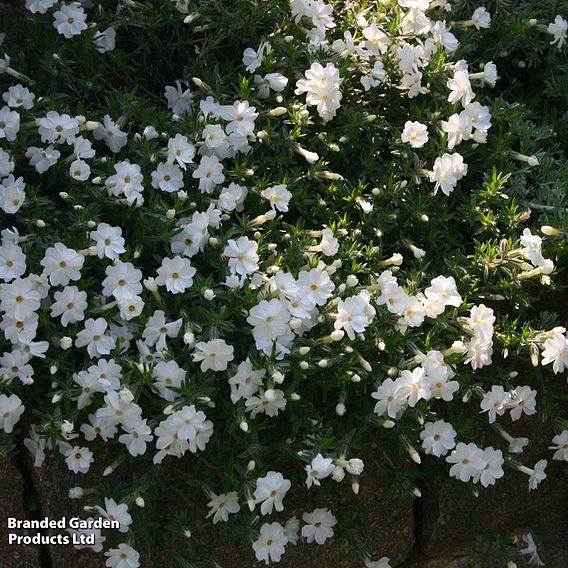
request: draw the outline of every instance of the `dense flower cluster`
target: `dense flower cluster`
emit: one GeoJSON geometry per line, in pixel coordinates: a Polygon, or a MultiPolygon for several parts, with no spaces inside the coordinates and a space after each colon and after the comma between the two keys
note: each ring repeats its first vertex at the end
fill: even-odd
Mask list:
{"type": "MultiPolygon", "coordinates": [[[[568,367],[568,335],[564,326],[543,329],[521,320],[513,342],[503,343],[511,322],[500,315],[498,290],[491,297],[473,282],[474,268],[433,262],[435,244],[415,236],[384,244],[382,224],[373,222],[375,202],[388,189],[403,209],[408,201],[420,201],[422,224],[429,223],[429,207],[455,208],[459,185],[492,171],[491,155],[480,166],[477,156],[491,140],[494,124],[490,91],[499,77],[494,62],[472,65],[457,56],[460,30],[490,28],[492,15],[481,6],[465,21],[449,23],[450,1],[404,0],[362,10],[357,3],[290,0],[281,29],[242,53],[240,88],[209,85],[207,77],[164,84],[155,123],[139,126],[130,114],[86,108],[83,114],[58,106],[53,93],[38,92],[4,55],[0,65],[6,84],[0,116],[0,208],[3,212],[0,253],[1,356],[0,435],[9,435],[25,425],[24,443],[37,467],[57,453],[72,473],[86,474],[98,458],[99,442],[112,446],[122,456],[104,472],[110,476],[125,460],[150,458],[150,464],[166,468],[172,460],[221,452],[208,466],[206,522],[217,524],[243,516],[244,505],[260,514],[245,525],[257,560],[275,563],[300,539],[321,545],[334,536],[342,511],[296,506],[302,517],[281,518],[294,494],[347,480],[356,495],[366,466],[348,441],[372,427],[400,432],[400,444],[417,464],[421,453],[439,458],[451,478],[488,487],[504,477],[507,465],[527,474],[531,491],[546,478],[546,458],[529,468],[516,460],[530,440],[510,436],[499,422],[533,416],[539,411],[539,389],[505,379],[482,380],[476,372],[487,367],[508,347],[559,374],[568,367]],[[360,133],[391,139],[392,171],[382,180],[320,155],[322,144],[340,157],[349,135],[336,135],[332,124],[357,106],[367,110],[360,133]],[[444,409],[458,404],[474,408],[506,441],[500,448],[463,437],[444,409]],[[275,462],[246,448],[272,443],[267,433],[286,416],[292,426],[276,449],[275,462]],[[343,186],[354,224],[326,210],[326,200],[343,186]],[[218,449],[236,444],[249,463],[221,474],[232,462],[218,449]],[[333,436],[322,433],[325,420],[345,422],[333,436]],[[310,412],[331,398],[333,413],[310,412]],[[400,102],[419,111],[389,114],[400,102]],[[325,184],[324,198],[313,200],[318,184],[325,184]],[[39,396],[45,403],[34,416],[39,396]]],[[[556,267],[546,248],[562,231],[543,226],[543,237],[522,226],[504,237],[485,265],[505,272],[519,286],[550,286],[556,267]]],[[[72,42],[87,34],[96,58],[113,51],[126,30],[119,26],[100,27],[92,3],[25,0],[33,18],[51,18],[57,33],[72,42]]],[[[120,533],[136,531],[128,500],[119,503],[108,497],[91,512],[120,521],[120,533]]],[[[130,540],[104,552],[108,567],[135,568],[142,563],[130,540]]],[[[555,50],[564,47],[568,23],[559,15],[546,29],[555,50]]],[[[568,461],[568,427],[551,439],[552,460],[568,461]]],[[[170,3],[192,25],[191,2],[176,0],[170,3]]],[[[509,151],[514,162],[534,167],[538,159],[509,151]]],[[[122,1],[120,11],[144,10],[144,3],[122,1]]],[[[374,561],[365,553],[365,565],[389,567],[387,557],[374,561]]],[[[94,550],[101,553],[105,538],[99,531],[94,550]]],[[[82,498],[88,495],[78,486],[70,497],[82,498]]],[[[139,505],[142,488],[131,493],[139,505]]]]}

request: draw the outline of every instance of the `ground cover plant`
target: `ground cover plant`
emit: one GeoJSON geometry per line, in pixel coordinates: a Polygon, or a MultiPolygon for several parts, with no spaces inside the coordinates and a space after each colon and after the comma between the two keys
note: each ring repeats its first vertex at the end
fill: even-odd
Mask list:
{"type": "MultiPolygon", "coordinates": [[[[567,22],[555,3],[536,9],[528,3],[512,17],[506,4],[415,0],[379,2],[303,0],[56,2],[52,0],[25,0],[25,11],[8,22],[0,67],[0,217],[2,242],[0,248],[0,454],[28,452],[36,468],[56,459],[77,475],[69,499],[81,499],[89,515],[119,520],[120,543],[99,530],[94,550],[110,568],[150,567],[155,546],[171,539],[170,565],[208,566],[217,560],[208,536],[214,527],[232,548],[246,542],[260,562],[277,564],[300,539],[318,546],[333,538],[351,543],[359,566],[387,568],[390,559],[370,554],[357,513],[366,500],[359,481],[370,473],[377,446],[388,463],[372,474],[401,493],[419,498],[420,462],[432,458],[440,474],[465,492],[482,492],[517,470],[527,475],[526,492],[545,488],[550,461],[568,461],[568,424],[565,407],[568,335],[557,303],[566,281],[566,52],[567,22]],[[533,463],[523,457],[530,437],[510,435],[511,427],[538,421],[555,424],[549,451],[533,463]],[[546,88],[517,92],[535,64],[546,68],[546,88]],[[102,460],[106,469],[96,485],[82,486],[81,477],[102,460]]],[[[529,538],[527,551],[539,559],[529,538]]]]}

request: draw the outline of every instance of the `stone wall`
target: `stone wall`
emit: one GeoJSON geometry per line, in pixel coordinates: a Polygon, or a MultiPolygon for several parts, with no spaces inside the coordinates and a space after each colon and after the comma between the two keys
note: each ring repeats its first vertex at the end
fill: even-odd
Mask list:
{"type": "MultiPolygon", "coordinates": [[[[361,494],[367,496],[365,516],[366,544],[376,557],[389,556],[393,567],[410,568],[489,568],[506,567],[506,561],[496,541],[491,548],[486,540],[479,540],[479,534],[506,537],[532,531],[542,558],[548,568],[566,568],[568,564],[568,489],[562,467],[549,466],[549,476],[538,491],[528,493],[525,475],[508,473],[507,479],[476,497],[469,486],[462,486],[452,482],[444,483],[435,466],[425,463],[423,469],[422,498],[413,500],[376,485],[369,471],[361,485],[361,494]],[[470,560],[475,551],[476,561],[470,560]]],[[[104,557],[88,550],[78,551],[66,546],[7,546],[6,517],[33,518],[85,515],[81,501],[69,501],[67,491],[80,482],[62,465],[48,460],[42,469],[36,469],[23,457],[4,459],[0,466],[0,568],[104,568],[104,557]]],[[[303,544],[289,547],[280,565],[284,568],[362,568],[362,562],[346,543],[333,542],[323,546],[303,544]]],[[[260,568],[249,546],[236,550],[224,547],[219,540],[218,557],[223,568],[260,568]]],[[[166,550],[156,551],[155,560],[142,562],[143,568],[167,568],[176,566],[166,550]]],[[[95,469],[80,480],[81,485],[93,485],[101,472],[95,469]]],[[[116,545],[115,535],[110,535],[106,544],[116,545]]],[[[541,443],[546,444],[548,432],[543,432],[541,443]]],[[[517,566],[528,566],[519,556],[517,566]]],[[[341,503],[333,503],[334,510],[340,510],[341,503]]],[[[213,540],[218,532],[212,530],[213,540]]]]}

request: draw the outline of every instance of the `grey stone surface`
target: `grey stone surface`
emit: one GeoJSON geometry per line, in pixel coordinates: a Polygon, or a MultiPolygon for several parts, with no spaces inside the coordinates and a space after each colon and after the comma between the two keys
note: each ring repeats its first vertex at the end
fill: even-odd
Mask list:
{"type": "MultiPolygon", "coordinates": [[[[103,460],[95,463],[87,475],[75,474],[67,469],[66,464],[49,455],[41,468],[33,468],[32,477],[39,499],[42,514],[53,519],[76,517],[86,518],[90,516],[83,510],[84,501],[80,500],[71,500],[68,496],[69,489],[76,486],[87,487],[98,487],[104,467],[103,460]]],[[[71,545],[49,545],[49,555],[54,568],[103,568],[105,563],[105,557],[88,549],[77,550],[71,545]]],[[[114,544],[113,533],[117,531],[103,531],[107,539],[105,546],[114,544]]],[[[51,534],[57,534],[56,530],[51,534]]]]}
{"type": "Polygon", "coordinates": [[[15,463],[13,458],[5,458],[0,463],[0,568],[40,568],[40,559],[39,548],[33,545],[8,545],[8,532],[16,532],[20,535],[34,534],[35,531],[14,530],[10,531],[7,527],[7,521],[8,517],[23,519],[27,518],[24,506],[24,483],[20,472],[15,463]]]}
{"type": "MultiPolygon", "coordinates": [[[[425,486],[417,537],[421,553],[428,557],[450,558],[470,553],[479,534],[491,536],[508,535],[520,527],[561,525],[566,523],[566,506],[568,499],[565,466],[551,460],[551,452],[547,449],[553,435],[552,424],[540,425],[535,421],[525,420],[508,428],[514,436],[525,435],[532,441],[518,461],[531,466],[545,455],[548,459],[547,477],[535,491],[528,491],[528,476],[507,467],[505,478],[498,481],[496,485],[487,489],[480,488],[477,498],[468,486],[462,485],[457,482],[447,481],[433,470],[425,469],[425,486]]],[[[559,568],[568,566],[567,562],[559,564],[559,568]]],[[[485,445],[490,445],[492,441],[488,440],[485,445]]]]}

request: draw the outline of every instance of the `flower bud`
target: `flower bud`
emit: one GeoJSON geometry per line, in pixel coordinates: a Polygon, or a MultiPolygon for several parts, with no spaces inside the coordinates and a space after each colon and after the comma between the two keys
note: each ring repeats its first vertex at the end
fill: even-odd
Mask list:
{"type": "Polygon", "coordinates": [[[540,228],[542,233],[548,236],[562,236],[562,232],[559,230],[551,226],[545,225],[540,228]]]}
{"type": "Polygon", "coordinates": [[[342,330],[334,330],[330,335],[331,339],[334,341],[338,341],[342,340],[345,334],[346,333],[342,330]]]}
{"type": "Polygon", "coordinates": [[[68,496],[71,499],[80,499],[84,496],[84,491],[82,487],[78,486],[69,489],[68,496]]]}
{"type": "Polygon", "coordinates": [[[213,290],[209,289],[205,289],[203,292],[203,295],[206,300],[211,301],[214,299],[216,295],[215,294],[213,290]]]}
{"type": "Polygon", "coordinates": [[[336,404],[335,411],[338,416],[344,416],[344,415],[346,411],[346,406],[342,403],[336,404]]]}

